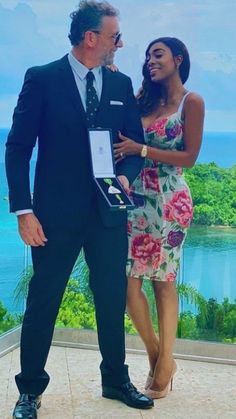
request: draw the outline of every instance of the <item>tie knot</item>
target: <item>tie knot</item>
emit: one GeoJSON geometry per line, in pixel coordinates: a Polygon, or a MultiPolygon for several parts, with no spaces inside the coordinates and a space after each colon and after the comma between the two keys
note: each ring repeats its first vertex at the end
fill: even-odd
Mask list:
{"type": "Polygon", "coordinates": [[[94,74],[91,70],[89,71],[88,72],[86,76],[87,82],[93,83],[91,82],[93,82],[95,78],[94,74]]]}

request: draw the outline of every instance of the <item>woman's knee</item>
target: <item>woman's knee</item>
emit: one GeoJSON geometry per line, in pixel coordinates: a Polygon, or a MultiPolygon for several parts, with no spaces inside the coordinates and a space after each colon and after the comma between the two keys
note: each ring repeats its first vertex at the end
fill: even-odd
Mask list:
{"type": "Polygon", "coordinates": [[[153,285],[154,291],[157,298],[158,299],[167,299],[168,297],[172,297],[176,295],[177,295],[176,286],[175,282],[167,282],[161,281],[157,281],[153,283],[153,285]]]}
{"type": "Polygon", "coordinates": [[[137,301],[138,298],[140,298],[142,291],[142,282],[138,279],[131,277],[129,278],[128,279],[127,298],[127,304],[130,303],[132,303],[133,299],[135,301],[137,301]]]}

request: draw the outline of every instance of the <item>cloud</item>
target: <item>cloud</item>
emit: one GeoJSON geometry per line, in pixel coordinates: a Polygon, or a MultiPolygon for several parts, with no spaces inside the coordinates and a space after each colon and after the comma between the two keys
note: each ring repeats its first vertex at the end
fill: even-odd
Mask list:
{"type": "MultiPolygon", "coordinates": [[[[120,10],[121,17],[120,24],[125,47],[117,53],[116,62],[121,71],[125,72],[131,76],[136,92],[141,82],[141,71],[145,50],[149,42],[159,36],[176,36],[185,42],[189,50],[192,64],[188,88],[197,91],[204,97],[208,111],[216,112],[227,113],[228,117],[236,119],[236,100],[236,61],[235,48],[236,28],[235,24],[236,16],[236,0],[230,0],[224,3],[220,0],[110,0],[112,4],[120,10]]],[[[0,52],[1,56],[0,79],[0,103],[7,100],[9,112],[13,104],[11,97],[15,97],[20,90],[24,74],[27,67],[43,64],[63,55],[71,48],[67,37],[70,21],[69,15],[77,6],[80,0],[0,0],[0,52]]]]}
{"type": "Polygon", "coordinates": [[[218,52],[206,51],[205,52],[199,53],[199,65],[205,70],[214,72],[217,71],[221,71],[224,73],[229,74],[235,72],[236,72],[236,54],[230,54],[218,52]]]}
{"type": "Polygon", "coordinates": [[[13,9],[4,8],[0,2],[0,49],[1,63],[0,74],[2,82],[0,88],[1,92],[7,93],[9,88],[18,90],[22,82],[25,71],[28,67],[38,64],[43,64],[58,57],[58,53],[51,39],[40,32],[38,24],[38,19],[36,14],[29,5],[22,3],[17,4],[13,9]]]}

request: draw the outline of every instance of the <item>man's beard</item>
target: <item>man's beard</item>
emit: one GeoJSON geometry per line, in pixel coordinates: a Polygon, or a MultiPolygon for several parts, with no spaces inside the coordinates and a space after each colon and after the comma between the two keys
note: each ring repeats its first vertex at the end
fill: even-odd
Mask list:
{"type": "Polygon", "coordinates": [[[110,53],[103,57],[102,64],[104,66],[113,64],[114,60],[114,52],[110,53]]]}

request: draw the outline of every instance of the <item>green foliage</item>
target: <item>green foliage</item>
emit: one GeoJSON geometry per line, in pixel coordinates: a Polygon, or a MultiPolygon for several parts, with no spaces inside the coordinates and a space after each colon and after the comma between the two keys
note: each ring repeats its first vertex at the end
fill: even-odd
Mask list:
{"type": "MultiPolygon", "coordinates": [[[[89,287],[89,270],[84,258],[84,254],[82,250],[76,262],[66,288],[56,322],[56,327],[80,328],[96,330],[96,323],[92,292],[89,287]]],[[[15,304],[19,304],[26,298],[28,290],[28,285],[32,276],[33,272],[32,266],[28,266],[21,274],[14,293],[15,304]]],[[[126,333],[132,334],[136,334],[137,332],[130,319],[126,313],[125,318],[125,327],[126,333]]],[[[8,314],[5,319],[5,327],[4,331],[12,328],[16,324],[9,321],[7,322],[8,317],[11,318],[11,314],[8,314]]],[[[0,321],[1,319],[1,305],[0,307],[0,321]]],[[[0,322],[0,331],[1,329],[1,320],[0,322]]],[[[17,325],[20,321],[19,317],[17,325]]]]}
{"type": "Polygon", "coordinates": [[[207,313],[207,302],[203,296],[193,287],[187,284],[177,283],[177,289],[179,296],[183,303],[184,301],[188,304],[193,304],[198,311],[202,313],[201,314],[203,321],[205,321],[207,313]]]}
{"type": "Polygon", "coordinates": [[[136,335],[137,333],[137,331],[128,315],[129,314],[125,314],[125,331],[127,334],[131,334],[136,335]]]}
{"type": "MultiPolygon", "coordinates": [[[[185,284],[177,283],[177,291],[182,304],[185,302],[188,304],[192,304],[196,307],[197,311],[201,312],[202,319],[205,320],[206,316],[207,306],[207,302],[203,296],[193,287],[189,285],[185,284]]],[[[158,331],[157,316],[155,298],[151,281],[143,281],[143,289],[147,297],[149,304],[150,313],[153,325],[156,332],[158,331]]],[[[187,320],[183,317],[182,323],[180,320],[177,335],[178,337],[182,337],[182,333],[186,334],[188,332],[183,332],[181,325],[182,324],[182,327],[187,320]]]]}
{"type": "Polygon", "coordinates": [[[10,314],[0,301],[0,334],[1,334],[15,327],[20,323],[21,319],[21,317],[16,315],[10,314]]]}
{"type": "Polygon", "coordinates": [[[23,270],[20,276],[16,287],[14,291],[14,302],[17,307],[20,303],[26,299],[28,291],[28,286],[33,273],[33,267],[30,265],[23,270]]]}
{"type": "Polygon", "coordinates": [[[179,338],[183,338],[194,339],[194,340],[199,339],[200,334],[198,329],[197,327],[196,316],[192,313],[190,311],[181,313],[180,314],[178,321],[177,331],[177,335],[179,338]]]}
{"type": "MultiPolygon", "coordinates": [[[[186,284],[177,283],[177,291],[182,305],[184,302],[195,306],[196,314],[189,311],[180,313],[178,321],[177,334],[177,338],[199,339],[211,341],[218,341],[230,343],[236,343],[236,299],[232,304],[226,297],[222,303],[218,303],[215,299],[211,298],[207,301],[195,288],[186,284]]],[[[155,330],[158,331],[157,317],[154,293],[153,294],[152,283],[149,281],[144,281],[143,289],[148,299],[150,308],[150,313],[155,330]]]]}
{"type": "Polygon", "coordinates": [[[76,262],[72,271],[71,277],[72,277],[78,281],[78,291],[84,295],[87,301],[93,303],[93,296],[91,291],[89,287],[89,270],[87,264],[86,264],[83,250],[81,250],[76,262]]]}
{"type": "Polygon", "coordinates": [[[185,177],[189,185],[193,199],[194,211],[193,223],[200,225],[226,225],[236,227],[236,164],[231,168],[221,168],[215,163],[214,162],[207,164],[198,164],[190,169],[185,169],[185,177]]]}
{"type": "Polygon", "coordinates": [[[188,312],[181,313],[178,326],[178,336],[182,338],[197,339],[201,339],[213,341],[218,341],[230,343],[236,343],[236,298],[233,303],[229,302],[228,298],[225,298],[222,303],[218,303],[216,299],[210,298],[204,305],[204,311],[202,311],[201,305],[197,314],[195,314],[188,312]]]}
{"type": "MultiPolygon", "coordinates": [[[[186,284],[177,284],[177,289],[181,303],[193,304],[196,309],[196,314],[189,312],[182,312],[179,317],[177,336],[182,338],[197,339],[201,339],[236,343],[236,298],[232,304],[226,297],[222,303],[218,303],[215,299],[211,298],[207,301],[204,298],[196,289],[186,284]]],[[[84,259],[83,253],[81,253],[74,267],[73,272],[66,288],[56,322],[57,326],[62,327],[96,329],[96,324],[92,293],[89,288],[89,271],[84,259]]],[[[9,314],[0,301],[0,334],[16,326],[21,322],[22,316],[9,314]]],[[[29,281],[32,275],[32,267],[28,267],[22,274],[15,290],[15,297],[18,302],[26,297],[29,281]]],[[[155,330],[158,331],[155,299],[151,281],[144,281],[143,289],[146,294],[149,301],[151,317],[155,330]]],[[[125,315],[125,327],[126,333],[133,334],[137,333],[128,315],[125,315]]],[[[206,172],[201,175],[206,176],[206,172]]]]}
{"type": "Polygon", "coordinates": [[[92,302],[87,299],[85,294],[81,294],[79,284],[77,280],[71,278],[69,281],[65,292],[63,298],[58,315],[56,323],[56,326],[61,327],[79,328],[90,329],[96,329],[96,324],[94,308],[92,302]]]}
{"type": "Polygon", "coordinates": [[[143,290],[146,295],[147,298],[149,303],[150,316],[151,316],[153,326],[155,331],[157,332],[158,330],[157,312],[156,307],[155,296],[153,291],[152,282],[150,281],[143,281],[143,290]]]}

